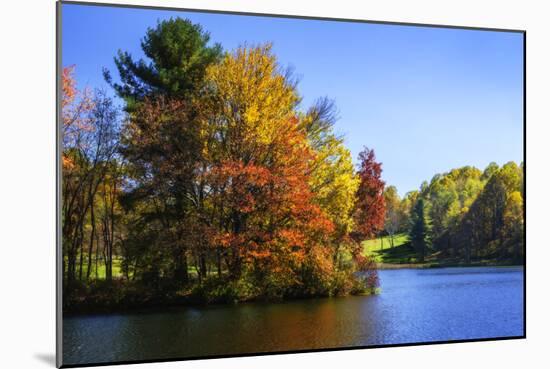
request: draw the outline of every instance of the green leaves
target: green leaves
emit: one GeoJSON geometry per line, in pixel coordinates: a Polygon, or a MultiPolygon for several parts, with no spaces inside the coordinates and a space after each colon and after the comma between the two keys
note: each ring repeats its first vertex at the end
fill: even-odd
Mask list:
{"type": "Polygon", "coordinates": [[[513,162],[509,162],[499,169],[491,168],[493,173],[484,188],[460,223],[459,227],[453,236],[454,242],[464,249],[464,253],[467,260],[474,258],[482,258],[513,259],[518,260],[522,257],[523,243],[523,198],[522,193],[523,169],[513,162]]]}
{"type": "Polygon", "coordinates": [[[104,70],[105,79],[127,103],[127,110],[132,111],[136,104],[146,96],[153,94],[161,94],[180,98],[189,97],[189,93],[196,92],[202,88],[206,71],[209,66],[218,62],[222,56],[222,49],[219,44],[209,45],[210,37],[208,33],[204,31],[201,26],[180,18],[173,18],[158,23],[155,28],[149,28],[141,43],[144,52],[148,59],[135,61],[129,53],[120,50],[115,58],[115,62],[120,78],[120,83],[114,83],[109,71],[104,70]]]}
{"type": "Polygon", "coordinates": [[[492,163],[482,172],[476,168],[468,166],[452,170],[446,173],[435,175],[429,184],[424,184],[417,201],[403,200],[403,207],[412,206],[410,237],[419,253],[423,253],[432,241],[435,251],[442,251],[442,257],[452,257],[468,262],[480,259],[521,260],[523,246],[523,168],[512,161],[499,168],[498,164],[492,163]]]}

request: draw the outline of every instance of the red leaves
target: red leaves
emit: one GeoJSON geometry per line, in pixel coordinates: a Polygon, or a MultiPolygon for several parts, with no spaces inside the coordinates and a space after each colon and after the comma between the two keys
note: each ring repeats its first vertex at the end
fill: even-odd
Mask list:
{"type": "Polygon", "coordinates": [[[241,161],[225,161],[211,170],[206,176],[207,180],[216,190],[217,198],[218,202],[222,202],[234,210],[244,214],[253,212],[261,201],[267,201],[264,186],[273,179],[270,172],[267,168],[253,164],[246,165],[241,161]]]}
{"type": "Polygon", "coordinates": [[[300,263],[306,253],[326,241],[335,228],[332,223],[313,202],[313,198],[308,182],[309,165],[312,154],[307,144],[305,135],[297,129],[297,119],[282,121],[278,128],[279,133],[265,150],[267,154],[261,159],[245,161],[242,157],[224,160],[211,168],[205,179],[212,188],[212,195],[216,209],[223,209],[224,227],[218,239],[222,247],[231,249],[246,261],[270,260],[273,268],[278,263],[300,263]]]}
{"type": "Polygon", "coordinates": [[[384,227],[385,207],[384,189],[385,183],[381,179],[381,171],[382,173],[381,163],[377,162],[374,151],[366,148],[359,154],[360,166],[358,174],[360,180],[360,184],[357,193],[357,199],[355,215],[356,230],[354,233],[355,238],[367,238],[375,236],[384,227]]]}

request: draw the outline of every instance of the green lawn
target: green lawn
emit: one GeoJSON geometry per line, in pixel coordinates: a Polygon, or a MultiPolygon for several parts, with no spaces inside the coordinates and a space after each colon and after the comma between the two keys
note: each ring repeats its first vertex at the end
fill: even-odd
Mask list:
{"type": "MultiPolygon", "coordinates": [[[[122,264],[122,257],[116,258],[116,256],[113,260],[113,269],[112,273],[114,278],[119,278],[123,277],[122,264]]],[[[106,268],[103,260],[99,260],[98,264],[97,277],[98,280],[102,280],[106,279],[106,268]]],[[[188,265],[188,273],[193,277],[197,278],[198,273],[194,265],[188,265]]],[[[90,277],[92,279],[96,279],[96,274],[95,263],[92,263],[92,269],[90,277]]],[[[82,273],[85,278],[87,272],[87,262],[85,259],[85,263],[83,266],[83,271],[82,273]]],[[[217,275],[217,271],[213,268],[208,275],[217,275]]],[[[79,266],[77,264],[77,277],[78,275],[78,270],[79,266]]],[[[133,275],[132,271],[130,271],[130,277],[133,275]]]]}
{"type": "MultiPolygon", "coordinates": [[[[379,251],[383,249],[388,249],[391,245],[391,241],[389,236],[385,236],[379,238],[363,241],[363,245],[365,253],[369,254],[376,251],[379,251]]],[[[408,235],[404,233],[400,234],[394,235],[394,247],[402,245],[408,242],[408,235]]]]}
{"type": "Polygon", "coordinates": [[[417,256],[414,250],[411,246],[407,234],[399,234],[394,236],[394,246],[391,248],[391,241],[389,236],[387,236],[365,241],[363,243],[363,249],[365,254],[373,257],[377,263],[399,264],[416,263],[417,259],[417,256]]]}
{"type": "MultiPolygon", "coordinates": [[[[123,275],[121,267],[122,259],[120,258],[114,258],[113,261],[112,273],[114,278],[121,277],[123,275]]],[[[98,260],[98,265],[97,276],[99,280],[106,279],[106,268],[102,260],[98,260]]],[[[95,263],[92,263],[92,268],[90,277],[95,280],[96,274],[95,263]]],[[[83,276],[86,276],[87,272],[87,262],[85,262],[83,266],[83,276]]],[[[77,267],[77,275],[78,273],[78,265],[77,267]]]]}

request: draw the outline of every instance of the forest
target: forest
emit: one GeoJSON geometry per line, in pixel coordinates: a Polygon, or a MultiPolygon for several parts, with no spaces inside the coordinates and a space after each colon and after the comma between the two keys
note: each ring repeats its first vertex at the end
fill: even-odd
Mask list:
{"type": "Polygon", "coordinates": [[[423,182],[419,190],[408,192],[401,200],[394,186],[385,187],[384,193],[386,212],[384,232],[392,246],[397,234],[406,234],[406,244],[416,255],[416,260],[422,264],[429,256],[442,264],[450,262],[454,264],[523,264],[524,254],[524,170],[523,165],[509,162],[500,167],[495,163],[490,163],[483,171],[471,166],[453,169],[448,172],[435,175],[430,182],[423,182]]]}
{"type": "Polygon", "coordinates": [[[145,34],[140,45],[146,58],[137,60],[121,49],[115,57],[117,79],[106,69],[103,74],[112,91],[76,87],[77,66],[64,66],[61,78],[62,192],[61,196],[64,311],[104,310],[176,303],[218,303],[375,293],[379,286],[376,261],[363,250],[365,240],[404,235],[419,264],[429,257],[468,265],[485,260],[500,264],[523,264],[524,253],[524,165],[510,162],[502,166],[492,163],[483,170],[467,166],[437,175],[401,199],[395,186],[387,186],[382,177],[382,163],[376,159],[374,148],[364,147],[355,166],[343,136],[336,133],[337,109],[333,100],[321,96],[309,109],[301,109],[297,77],[279,64],[270,44],[244,45],[234,50],[224,50],[220,44],[211,43],[209,33],[199,25],[177,17],[159,23],[145,34]],[[124,102],[118,106],[112,92],[124,102]]]}

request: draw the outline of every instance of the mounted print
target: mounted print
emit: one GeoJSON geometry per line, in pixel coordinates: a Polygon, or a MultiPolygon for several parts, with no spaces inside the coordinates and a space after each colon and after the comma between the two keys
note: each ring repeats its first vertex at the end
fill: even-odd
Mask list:
{"type": "Polygon", "coordinates": [[[525,338],[525,182],[524,31],[198,10],[60,2],[58,6],[58,363],[64,367],[210,358],[518,338],[525,338]]]}

